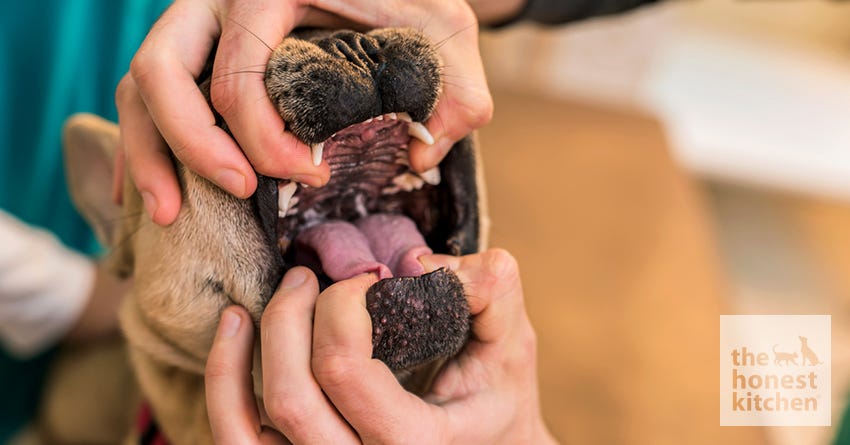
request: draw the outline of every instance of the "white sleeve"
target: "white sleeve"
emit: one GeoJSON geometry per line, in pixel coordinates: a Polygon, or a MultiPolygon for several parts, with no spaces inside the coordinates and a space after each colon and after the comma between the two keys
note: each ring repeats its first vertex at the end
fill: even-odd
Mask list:
{"type": "Polygon", "coordinates": [[[0,343],[9,353],[21,358],[31,357],[43,351],[57,342],[71,329],[85,307],[94,283],[95,267],[91,260],[67,248],[53,235],[45,231],[28,226],[0,209],[0,343]]]}

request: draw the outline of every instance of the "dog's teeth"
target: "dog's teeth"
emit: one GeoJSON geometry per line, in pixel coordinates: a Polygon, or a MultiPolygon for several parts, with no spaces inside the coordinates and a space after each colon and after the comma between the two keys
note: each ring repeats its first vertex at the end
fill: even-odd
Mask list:
{"type": "Polygon", "coordinates": [[[368,118],[365,122],[366,123],[370,123],[372,122],[374,118],[372,117],[368,118]]]}
{"type": "Polygon", "coordinates": [[[381,116],[376,116],[374,119],[378,121],[383,121],[384,117],[383,115],[379,115],[381,116]]]}
{"type": "Polygon", "coordinates": [[[293,203],[293,197],[299,186],[294,182],[290,182],[285,185],[279,186],[278,193],[278,214],[280,218],[285,217],[290,208],[293,203]]]}
{"type": "Polygon", "coordinates": [[[418,190],[422,188],[424,184],[424,180],[418,176],[415,175],[408,172],[402,174],[397,176],[392,180],[393,184],[401,190],[409,192],[414,190],[418,190]]]}
{"type": "Polygon", "coordinates": [[[401,120],[409,123],[413,122],[413,121],[410,115],[406,112],[399,112],[401,113],[397,113],[397,117],[401,120]]]}
{"type": "Polygon", "coordinates": [[[323,150],[324,146],[324,142],[320,143],[311,145],[312,161],[315,166],[319,166],[322,162],[323,150]]]}
{"type": "Polygon", "coordinates": [[[400,151],[396,154],[395,164],[403,165],[408,167],[410,166],[409,161],[409,157],[407,153],[408,152],[404,152],[400,151]]]}
{"type": "Polygon", "coordinates": [[[397,120],[398,118],[397,113],[393,112],[387,114],[387,117],[392,120],[397,120]]]}
{"type": "Polygon", "coordinates": [[[431,169],[424,172],[420,174],[420,177],[427,183],[431,185],[439,185],[441,181],[441,176],[440,171],[438,167],[435,167],[431,169]]]}
{"type": "Polygon", "coordinates": [[[434,144],[434,138],[423,124],[418,122],[411,122],[408,126],[408,135],[416,138],[429,145],[434,144]]]}

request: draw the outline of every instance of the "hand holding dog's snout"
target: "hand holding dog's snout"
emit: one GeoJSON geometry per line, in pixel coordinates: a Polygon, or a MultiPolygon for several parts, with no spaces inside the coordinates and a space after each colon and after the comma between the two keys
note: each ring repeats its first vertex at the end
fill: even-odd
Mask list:
{"type": "MultiPolygon", "coordinates": [[[[319,295],[316,277],[304,267],[289,271],[262,317],[261,336],[263,372],[263,404],[273,428],[284,433],[294,444],[311,443],[554,443],[542,422],[538,399],[535,337],[525,312],[518,269],[509,254],[497,250],[461,258],[433,255],[420,258],[427,270],[445,267],[453,270],[465,285],[473,315],[473,337],[458,357],[450,360],[435,382],[432,391],[422,399],[404,390],[384,363],[371,358],[371,321],[365,305],[365,292],[377,278],[367,274],[335,284],[319,295]]],[[[286,443],[261,426],[251,387],[251,323],[244,309],[227,309],[208,360],[206,388],[210,420],[217,443],[286,443]],[[242,320],[234,336],[226,319],[237,313],[242,320]]]]}
{"type": "Polygon", "coordinates": [[[174,222],[181,205],[180,191],[170,156],[170,151],[188,168],[207,178],[237,197],[248,198],[258,186],[255,171],[270,176],[288,178],[313,186],[319,186],[328,181],[328,166],[313,166],[310,149],[285,130],[284,124],[268,98],[263,81],[262,71],[271,53],[265,42],[274,45],[293,29],[308,9],[296,0],[283,1],[179,0],[174,2],[154,25],[131,62],[130,70],[116,90],[116,104],[119,111],[123,153],[117,155],[115,196],[119,196],[123,173],[122,160],[126,159],[130,176],[143,197],[146,209],[155,223],[163,225],[174,222]],[[217,39],[218,43],[209,95],[213,105],[227,123],[238,144],[222,129],[216,126],[213,112],[196,84],[217,39]]]}
{"type": "Polygon", "coordinates": [[[186,167],[240,198],[248,198],[257,188],[256,172],[271,177],[291,179],[314,187],[326,184],[331,174],[327,163],[314,166],[310,148],[290,133],[269,98],[262,76],[273,48],[298,25],[321,27],[352,26],[356,28],[399,27],[419,28],[436,43],[441,59],[442,92],[430,118],[424,123],[434,138],[432,145],[413,138],[410,148],[410,164],[416,171],[424,172],[438,165],[454,144],[491,120],[493,107],[478,48],[478,20],[466,0],[435,0],[415,2],[358,1],[176,0],[151,29],[131,63],[130,70],[116,90],[122,150],[117,154],[114,194],[119,201],[124,172],[123,160],[153,222],[162,225],[173,223],[181,207],[181,195],[171,158],[172,154],[186,167]],[[234,138],[216,124],[215,114],[195,82],[204,70],[213,47],[215,51],[209,97],[213,107],[223,118],[234,138]],[[420,17],[430,17],[424,27],[420,17]]]}

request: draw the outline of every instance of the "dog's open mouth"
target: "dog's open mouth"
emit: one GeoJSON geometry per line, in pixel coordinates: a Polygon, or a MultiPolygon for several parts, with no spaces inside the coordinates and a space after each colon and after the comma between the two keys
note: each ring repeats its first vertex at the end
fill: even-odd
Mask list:
{"type": "Polygon", "coordinates": [[[313,188],[296,182],[261,177],[256,198],[259,219],[270,243],[279,254],[281,272],[298,265],[310,267],[319,277],[321,287],[365,273],[373,273],[381,279],[367,291],[367,304],[373,323],[373,354],[395,370],[407,369],[457,352],[465,342],[468,329],[468,308],[461,284],[451,271],[441,270],[427,274],[418,257],[432,252],[459,255],[478,251],[479,223],[475,155],[470,138],[456,144],[440,166],[419,174],[410,168],[409,146],[414,137],[430,145],[433,140],[423,123],[432,112],[441,89],[440,64],[433,45],[418,31],[407,29],[385,29],[366,33],[309,31],[285,40],[273,53],[264,76],[269,97],[294,135],[311,146],[314,164],[328,163],[331,174],[328,184],[313,188]]]}
{"type": "Polygon", "coordinates": [[[468,327],[468,309],[461,285],[452,273],[442,270],[427,274],[418,257],[434,251],[427,241],[429,237],[438,252],[460,254],[460,246],[446,244],[453,217],[446,204],[457,198],[443,183],[440,167],[418,174],[410,168],[408,148],[413,137],[432,144],[433,138],[423,124],[415,121],[405,112],[394,112],[371,118],[338,131],[323,142],[311,145],[315,164],[327,161],[331,172],[330,182],[322,187],[310,187],[288,180],[276,180],[277,199],[276,242],[283,260],[284,270],[297,265],[308,266],[319,276],[322,287],[365,273],[373,273],[381,279],[367,294],[367,306],[372,317],[374,354],[394,369],[409,369],[440,356],[453,354],[463,345],[468,327]]]}
{"type": "Polygon", "coordinates": [[[289,262],[308,266],[333,281],[339,281],[364,273],[373,273],[382,279],[401,276],[419,276],[425,272],[418,260],[419,256],[432,253],[414,221],[403,214],[405,208],[418,207],[423,221],[427,220],[428,205],[426,185],[435,186],[440,183],[440,171],[436,168],[420,175],[409,169],[408,153],[409,137],[415,137],[432,144],[433,139],[422,123],[413,122],[407,113],[388,113],[345,128],[321,143],[313,145],[313,162],[318,165],[324,158],[330,166],[331,178],[326,187],[310,188],[285,180],[278,182],[279,245],[289,262]]]}

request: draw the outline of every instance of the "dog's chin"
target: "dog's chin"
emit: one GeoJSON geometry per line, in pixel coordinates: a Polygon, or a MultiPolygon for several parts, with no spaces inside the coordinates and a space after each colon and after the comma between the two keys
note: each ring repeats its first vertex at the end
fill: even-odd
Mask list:
{"type": "MultiPolygon", "coordinates": [[[[367,291],[367,307],[372,320],[373,357],[380,359],[395,371],[409,370],[439,358],[456,354],[466,342],[469,329],[469,310],[462,285],[452,271],[442,269],[428,273],[419,261],[420,256],[432,253],[465,253],[449,241],[450,235],[463,230],[450,209],[468,204],[455,201],[470,197],[456,194],[444,183],[443,176],[459,175],[450,156],[441,166],[418,174],[410,168],[408,147],[414,138],[433,144],[433,139],[423,124],[412,120],[406,112],[394,112],[370,118],[339,130],[324,141],[311,145],[314,164],[328,163],[331,173],[330,181],[323,187],[310,187],[292,181],[263,178],[257,196],[257,209],[268,239],[280,256],[280,275],[294,266],[307,266],[318,275],[321,287],[365,273],[375,274],[380,280],[367,291]]],[[[474,169],[461,173],[475,177],[474,169]]]]}

